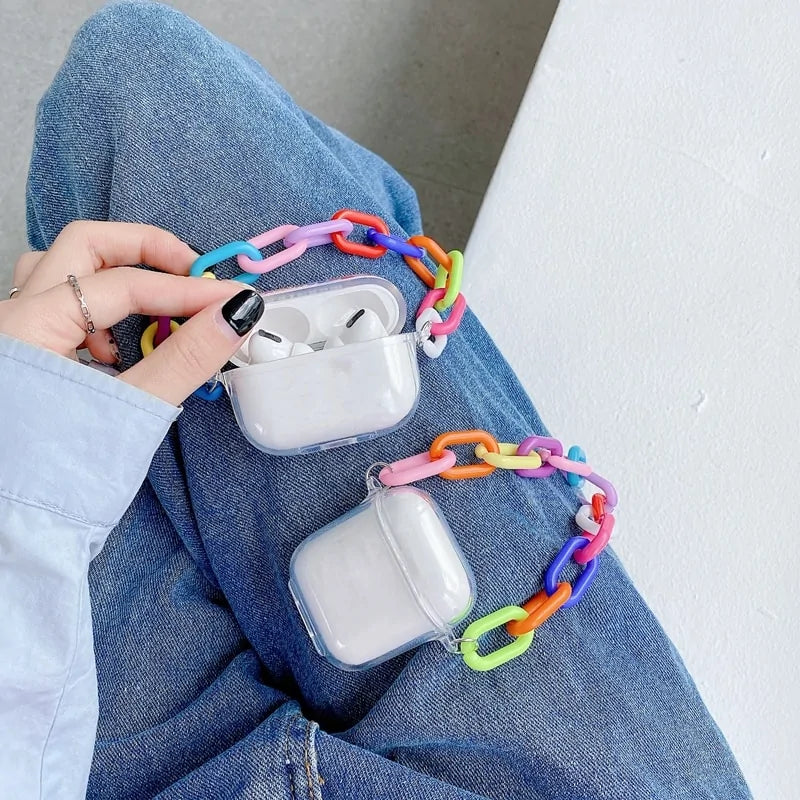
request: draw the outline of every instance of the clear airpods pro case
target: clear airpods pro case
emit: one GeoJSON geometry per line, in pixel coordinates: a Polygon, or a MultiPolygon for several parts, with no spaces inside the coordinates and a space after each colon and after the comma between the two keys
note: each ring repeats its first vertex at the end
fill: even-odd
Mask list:
{"type": "Polygon", "coordinates": [[[251,335],[231,361],[237,367],[222,373],[222,380],[230,396],[236,419],[245,436],[256,448],[274,455],[296,455],[365,440],[396,430],[412,415],[418,402],[420,383],[417,355],[418,333],[399,334],[405,321],[406,303],[396,286],[380,277],[362,276],[264,294],[265,312],[251,335]],[[249,347],[259,330],[277,331],[289,341],[307,345],[305,353],[262,363],[251,363],[249,347]],[[355,311],[367,310],[387,333],[369,341],[353,342],[337,347],[324,347],[326,342],[340,335],[355,311]]]}
{"type": "Polygon", "coordinates": [[[474,599],[474,577],[436,502],[422,490],[406,486],[373,491],[361,505],[310,536],[296,549],[291,560],[289,588],[317,651],[342,670],[358,670],[372,666],[423,643],[436,639],[447,640],[452,634],[452,627],[470,612],[474,599]]]}

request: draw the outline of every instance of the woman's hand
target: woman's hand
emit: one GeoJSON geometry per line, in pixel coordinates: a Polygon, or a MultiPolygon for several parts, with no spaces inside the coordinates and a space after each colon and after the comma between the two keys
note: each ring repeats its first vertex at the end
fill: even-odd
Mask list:
{"type": "Polygon", "coordinates": [[[20,289],[11,300],[0,302],[0,333],[76,359],[76,350],[86,346],[96,359],[105,363],[117,362],[119,356],[110,328],[132,313],[192,318],[152,353],[118,378],[176,405],[216,372],[241,345],[241,339],[259,320],[264,305],[260,295],[236,282],[185,278],[197,254],[174,235],[153,226],[125,223],[97,222],[73,222],[62,231],[49,251],[25,254],[16,265],[13,284],[20,289]],[[77,277],[96,332],[89,334],[78,298],[66,275],[77,277]],[[143,263],[170,274],[163,274],[119,265],[143,263]]]}

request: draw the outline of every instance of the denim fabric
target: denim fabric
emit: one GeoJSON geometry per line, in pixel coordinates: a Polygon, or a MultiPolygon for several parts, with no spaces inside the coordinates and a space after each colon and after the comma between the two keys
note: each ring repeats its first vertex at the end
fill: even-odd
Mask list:
{"type": "MultiPolygon", "coordinates": [[[[362,501],[368,465],[421,452],[441,431],[479,426],[510,442],[545,430],[529,399],[475,317],[469,313],[441,359],[422,363],[422,400],[410,424],[393,434],[367,443],[302,457],[270,458],[245,443],[226,400],[212,406],[191,398],[153,461],[148,480],[93,566],[90,578],[100,698],[99,733],[88,792],[91,798],[452,798],[742,798],[750,796],[732,756],[675,651],[611,551],[601,555],[599,576],[583,602],[546,623],[526,655],[491,673],[475,673],[435,643],[366,672],[342,673],[316,655],[287,591],[289,558],[305,537],[362,501]]],[[[421,233],[423,225],[412,189],[388,165],[301,110],[257,63],[174,10],[148,3],[126,2],[106,7],[83,27],[40,108],[29,185],[29,235],[33,248],[47,248],[67,221],[78,218],[142,221],[168,228],[201,252],[288,222],[301,225],[326,219],[344,205],[379,214],[397,236],[421,233]]],[[[471,618],[532,596],[555,553],[574,531],[575,493],[561,478],[533,482],[499,470],[487,480],[420,482],[441,505],[476,575],[479,596],[471,618]]],[[[414,310],[424,289],[400,258],[390,254],[377,261],[348,256],[329,246],[310,249],[299,261],[258,280],[264,290],[358,273],[377,273],[395,282],[414,310]]],[[[142,320],[132,318],[116,331],[126,363],[135,361],[142,320]]],[[[216,271],[224,277],[239,271],[229,262],[216,271]]]]}

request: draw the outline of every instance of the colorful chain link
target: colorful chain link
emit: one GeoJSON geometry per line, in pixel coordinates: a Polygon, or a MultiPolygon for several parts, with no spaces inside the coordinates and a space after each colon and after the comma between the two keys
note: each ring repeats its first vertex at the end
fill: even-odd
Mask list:
{"type": "MultiPolygon", "coordinates": [[[[352,209],[340,209],[330,220],[300,227],[288,224],[274,228],[246,241],[233,241],[198,257],[190,269],[190,276],[214,278],[212,267],[235,256],[242,273],[233,279],[252,286],[261,275],[285,265],[301,257],[309,247],[332,244],[344,253],[375,259],[390,251],[400,255],[429,290],[418,309],[417,320],[424,315],[424,322],[430,322],[429,335],[432,341],[422,344],[426,355],[435,359],[442,352],[447,337],[459,327],[466,309],[466,301],[460,292],[463,276],[463,254],[456,249],[447,253],[433,240],[426,236],[418,235],[405,240],[390,234],[388,226],[380,217],[352,209]],[[365,243],[349,240],[356,225],[366,226],[365,243]],[[280,242],[283,249],[266,257],[260,251],[280,242]],[[422,261],[426,253],[437,266],[436,274],[431,273],[422,261]],[[443,321],[438,314],[431,315],[430,309],[440,312],[451,310],[448,319],[443,321]]],[[[141,342],[143,355],[162,343],[175,329],[169,317],[159,317],[152,332],[143,334],[141,342]]],[[[217,382],[212,381],[194,394],[206,400],[219,398],[223,392],[217,382]]]]}
{"type": "Polygon", "coordinates": [[[460,653],[469,667],[481,671],[491,670],[523,654],[532,642],[534,631],[558,611],[575,605],[585,596],[598,572],[598,557],[609,543],[615,524],[613,511],[618,503],[617,492],[610,482],[598,474],[586,462],[586,455],[580,447],[572,446],[565,458],[563,445],[557,439],[538,435],[527,437],[519,445],[498,441],[487,431],[474,429],[446,432],[435,438],[428,451],[384,466],[378,477],[385,486],[398,486],[434,476],[452,480],[486,477],[497,469],[505,469],[527,478],[547,478],[559,471],[573,487],[585,479],[601,490],[582,503],[574,519],[582,533],[567,540],[546,570],[542,589],[521,606],[507,606],[472,622],[458,640],[460,653]],[[513,639],[511,643],[487,654],[480,654],[478,650],[480,637],[502,625],[513,639]],[[456,465],[457,455],[447,446],[474,444],[474,454],[480,463],[456,465]],[[573,584],[558,579],[570,560],[583,568],[573,584]]]}

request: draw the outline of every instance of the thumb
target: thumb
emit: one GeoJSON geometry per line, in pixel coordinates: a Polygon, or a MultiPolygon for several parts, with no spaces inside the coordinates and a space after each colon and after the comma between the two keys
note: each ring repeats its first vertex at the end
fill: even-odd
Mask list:
{"type": "Polygon", "coordinates": [[[248,289],[237,294],[222,305],[208,306],[191,318],[157,348],[154,352],[120,375],[119,379],[137,387],[174,405],[178,405],[217,371],[241,345],[243,337],[252,330],[263,314],[264,304],[262,297],[255,291],[248,289]]]}

